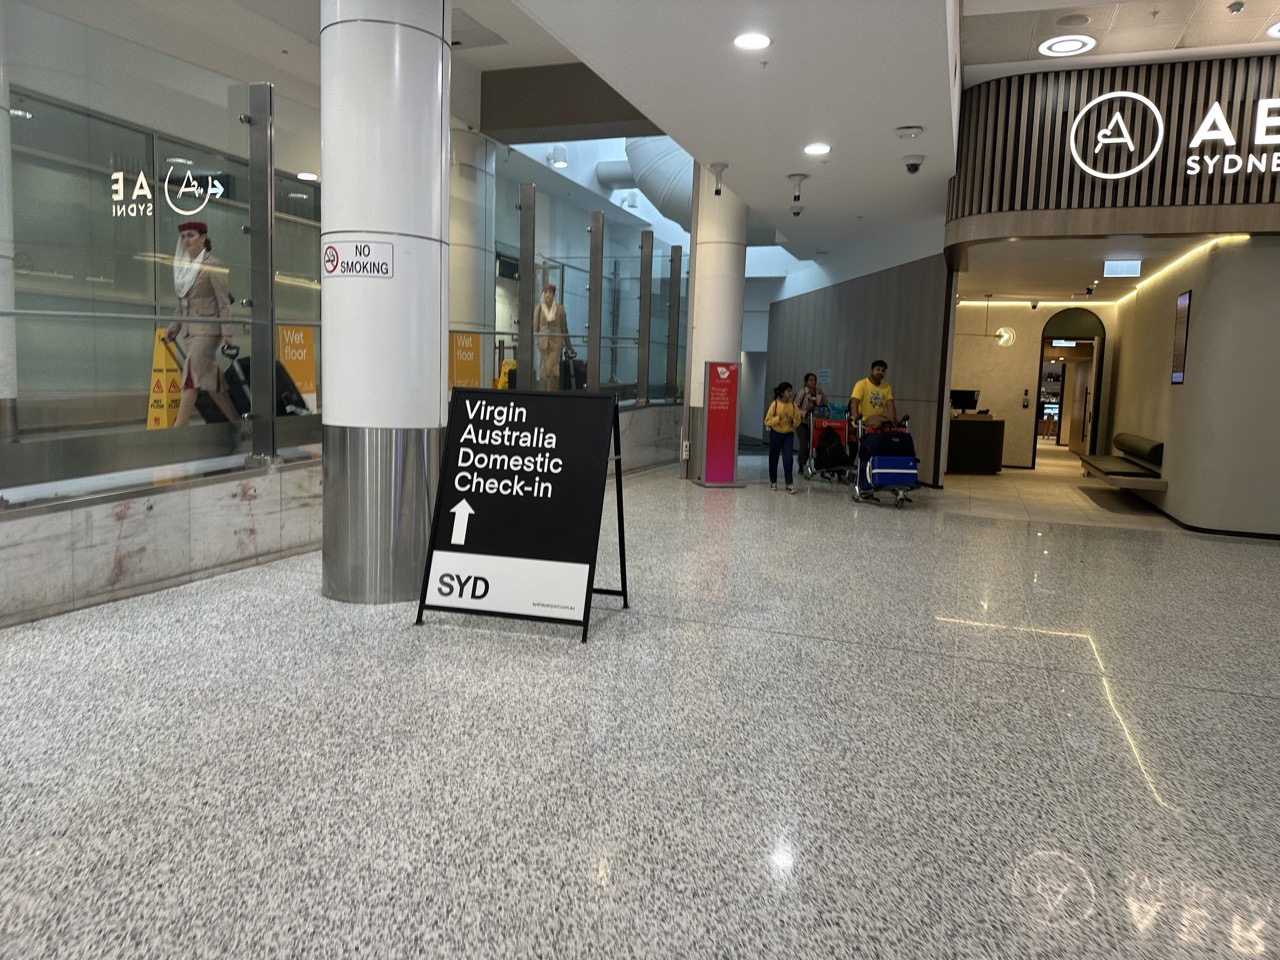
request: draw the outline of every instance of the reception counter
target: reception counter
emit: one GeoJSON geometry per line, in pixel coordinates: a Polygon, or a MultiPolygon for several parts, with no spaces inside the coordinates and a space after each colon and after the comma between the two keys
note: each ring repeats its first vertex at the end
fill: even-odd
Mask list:
{"type": "Polygon", "coordinates": [[[995,474],[1001,472],[1005,421],[993,419],[988,416],[962,415],[951,420],[948,448],[947,474],[995,474]]]}

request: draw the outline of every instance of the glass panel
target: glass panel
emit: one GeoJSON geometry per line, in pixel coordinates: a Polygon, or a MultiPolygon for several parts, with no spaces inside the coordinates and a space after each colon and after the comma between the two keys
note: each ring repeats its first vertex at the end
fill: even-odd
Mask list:
{"type": "Polygon", "coordinates": [[[13,101],[22,114],[11,117],[15,252],[15,285],[18,303],[53,308],[55,297],[65,309],[73,298],[79,306],[105,301],[152,307],[156,296],[148,254],[152,252],[157,183],[147,177],[152,139],[145,133],[16,93],[13,101]]]}
{"type": "Polygon", "coordinates": [[[554,378],[552,388],[584,391],[586,387],[588,356],[588,307],[589,257],[573,257],[559,260],[544,257],[537,266],[539,291],[548,284],[556,286],[555,303],[562,305],[568,334],[568,349],[562,353],[560,341],[553,337],[536,337],[535,344],[539,369],[534,389],[547,389],[548,378],[554,378]],[[569,365],[562,364],[562,360],[569,360],[569,365]]]}
{"type": "Polygon", "coordinates": [[[686,253],[682,258],[680,270],[680,281],[679,292],[680,298],[676,374],[676,385],[675,394],[676,402],[684,402],[684,397],[686,378],[687,335],[688,327],[688,281],[689,259],[686,253]]]}
{"type": "Polygon", "coordinates": [[[666,398],[666,378],[668,355],[670,292],[670,250],[655,248],[652,278],[651,309],[649,347],[649,366],[647,396],[650,402],[663,402],[666,398]]]}
{"type": "MultiPolygon", "coordinates": [[[[601,348],[601,369],[600,386],[601,392],[615,392],[620,402],[635,402],[638,360],[640,260],[637,256],[606,258],[605,269],[601,348]]],[[[634,246],[638,247],[638,235],[634,246]]]]}
{"type": "Polygon", "coordinates": [[[169,430],[182,405],[184,356],[195,349],[212,363],[211,383],[226,384],[232,361],[217,354],[224,328],[247,347],[247,313],[229,302],[249,295],[248,239],[240,229],[247,220],[247,165],[236,159],[17,90],[13,96],[16,113],[11,113],[15,257],[14,349],[16,353],[19,444],[0,465],[0,488],[232,455],[246,449],[247,422],[229,431],[217,405],[191,390],[191,431],[169,430]],[[188,220],[204,224],[206,230],[190,229],[190,256],[205,258],[187,266],[177,227],[188,220]],[[161,342],[177,312],[185,312],[186,329],[176,343],[161,342]],[[195,323],[209,327],[208,345],[186,336],[195,323]],[[222,421],[217,429],[203,427],[206,418],[222,421]],[[203,251],[206,238],[215,249],[203,251]]]}

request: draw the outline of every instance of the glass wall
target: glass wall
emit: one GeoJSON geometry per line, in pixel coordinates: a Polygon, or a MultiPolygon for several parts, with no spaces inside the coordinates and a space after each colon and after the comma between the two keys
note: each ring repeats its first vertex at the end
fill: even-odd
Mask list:
{"type": "MultiPolygon", "coordinates": [[[[165,440],[159,431],[171,431],[178,413],[186,353],[193,348],[191,321],[175,342],[162,342],[176,313],[208,314],[214,332],[230,331],[231,344],[248,360],[250,311],[244,304],[250,292],[247,138],[240,157],[208,149],[14,88],[10,116],[14,235],[14,304],[19,447],[0,464],[0,488],[85,472],[84,441],[95,434],[119,453],[114,470],[236,453],[246,448],[247,422],[229,432],[224,411],[200,391],[186,436],[165,440]],[[178,225],[194,221],[204,224],[208,248],[203,254],[183,252],[178,225]],[[209,312],[190,306],[203,278],[210,278],[209,312]],[[43,475],[29,474],[30,445],[42,444],[43,475]],[[188,256],[203,258],[190,274],[188,256]]],[[[278,175],[275,250],[279,356],[304,396],[302,406],[319,409],[319,187],[278,175]]],[[[214,356],[220,382],[228,382],[231,357],[214,356]]]]}
{"type": "MultiPolygon", "coordinates": [[[[205,225],[206,266],[218,265],[221,311],[208,318],[220,334],[225,321],[238,358],[214,354],[220,382],[252,369],[251,344],[248,127],[237,120],[246,105],[231,106],[216,133],[217,149],[16,86],[12,90],[10,169],[15,223],[14,306],[0,309],[14,318],[18,440],[0,460],[0,490],[44,481],[243,455],[251,450],[251,420],[232,423],[208,390],[199,390],[187,430],[177,429],[189,342],[165,338],[184,298],[179,226],[195,220],[205,225]]],[[[483,289],[492,307],[450,320],[450,383],[544,389],[550,376],[560,389],[584,389],[591,380],[629,406],[641,396],[656,403],[678,397],[683,381],[684,279],[672,290],[668,249],[654,251],[650,334],[640,343],[640,233],[647,225],[626,211],[605,211],[598,332],[589,330],[592,197],[540,193],[533,254],[538,288],[551,283],[565,312],[571,356],[559,352],[545,363],[537,350],[529,376],[509,375],[515,356],[519,261],[518,181],[497,177],[489,210],[472,225],[479,270],[494,270],[483,289]],[[680,298],[681,336],[671,344],[667,307],[674,296],[680,298]],[[648,384],[637,384],[641,349],[649,351],[648,384]]],[[[304,420],[277,423],[279,445],[287,456],[318,454],[319,421],[324,389],[320,379],[320,186],[281,172],[275,174],[275,356],[296,386],[296,396],[276,414],[301,414],[304,420]]]]}

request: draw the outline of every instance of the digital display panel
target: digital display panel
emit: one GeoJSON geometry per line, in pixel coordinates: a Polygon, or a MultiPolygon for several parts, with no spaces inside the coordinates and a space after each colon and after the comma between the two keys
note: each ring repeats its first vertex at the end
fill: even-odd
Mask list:
{"type": "Polygon", "coordinates": [[[1187,348],[1191,291],[1186,291],[1178,296],[1176,304],[1174,332],[1174,342],[1171,384],[1180,384],[1184,383],[1187,348]]]}

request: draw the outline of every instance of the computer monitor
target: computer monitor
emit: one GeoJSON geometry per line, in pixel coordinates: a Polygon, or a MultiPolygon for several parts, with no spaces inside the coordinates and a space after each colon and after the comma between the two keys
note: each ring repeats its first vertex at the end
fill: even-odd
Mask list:
{"type": "Polygon", "coordinates": [[[963,412],[967,410],[976,410],[978,405],[979,395],[979,390],[950,390],[950,405],[952,409],[963,412]]]}

